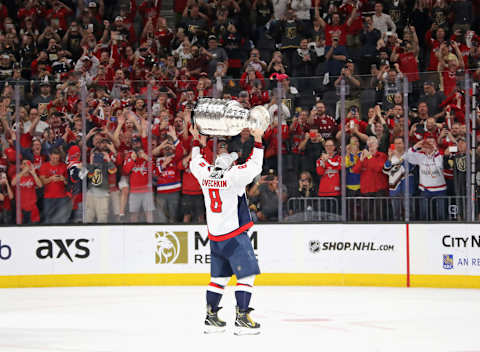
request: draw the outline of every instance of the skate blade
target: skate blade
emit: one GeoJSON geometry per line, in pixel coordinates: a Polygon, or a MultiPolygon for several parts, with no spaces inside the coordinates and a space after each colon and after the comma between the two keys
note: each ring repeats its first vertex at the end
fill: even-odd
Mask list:
{"type": "Polygon", "coordinates": [[[209,326],[205,326],[204,329],[204,334],[214,334],[223,333],[226,331],[226,327],[221,327],[209,326]]]}
{"type": "Polygon", "coordinates": [[[255,329],[250,328],[238,327],[234,329],[234,335],[238,336],[251,335],[256,335],[260,334],[260,330],[259,328],[255,329]]]}

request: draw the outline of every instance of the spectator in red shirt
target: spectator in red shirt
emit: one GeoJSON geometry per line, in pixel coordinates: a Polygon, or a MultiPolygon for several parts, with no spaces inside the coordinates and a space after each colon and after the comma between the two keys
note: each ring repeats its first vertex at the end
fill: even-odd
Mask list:
{"type": "MultiPolygon", "coordinates": [[[[201,188],[196,178],[194,177],[189,168],[189,163],[191,159],[191,146],[190,148],[190,152],[184,157],[179,165],[180,169],[183,170],[182,177],[181,206],[183,213],[183,223],[203,223],[205,219],[205,207],[201,188]]],[[[206,146],[206,137],[200,136],[201,144],[206,146]]]]}
{"type": "Polygon", "coordinates": [[[2,3],[0,3],[0,23],[4,23],[3,22],[6,17],[8,17],[8,10],[6,6],[2,3]]]}
{"type": "Polygon", "coordinates": [[[444,93],[447,98],[453,93],[454,94],[457,82],[457,70],[463,70],[465,67],[460,50],[456,42],[451,42],[451,46],[454,48],[456,56],[452,54],[448,54],[446,59],[442,54],[442,50],[445,46],[445,44],[441,44],[438,56],[439,64],[438,69],[441,75],[441,84],[444,93]]]}
{"type": "Polygon", "coordinates": [[[10,201],[15,197],[10,186],[6,172],[0,172],[0,223],[5,224],[12,224],[11,209],[11,205],[10,201]]]}
{"type": "Polygon", "coordinates": [[[40,223],[40,214],[37,205],[37,196],[36,189],[44,187],[35,170],[35,167],[30,160],[22,160],[21,172],[12,179],[12,186],[20,187],[21,224],[40,223]]]}
{"type": "Polygon", "coordinates": [[[395,46],[391,55],[391,62],[398,62],[400,70],[407,78],[409,82],[415,82],[420,79],[419,75],[418,64],[418,56],[419,52],[418,39],[414,27],[410,25],[410,30],[412,34],[412,42],[408,42],[406,41],[402,42],[398,40],[395,46]]]}
{"type": "MultiPolygon", "coordinates": [[[[153,22],[156,22],[158,17],[159,17],[161,8],[162,2],[161,0],[144,0],[140,6],[139,5],[138,11],[141,16],[143,21],[143,25],[145,25],[147,21],[151,18],[153,22]]],[[[136,1],[132,0],[130,2],[132,6],[134,2],[136,1]]]]}
{"type": "Polygon", "coordinates": [[[445,30],[443,27],[439,27],[434,23],[432,26],[431,30],[427,31],[425,38],[425,42],[427,46],[430,50],[430,56],[429,54],[430,61],[428,67],[428,71],[437,71],[438,67],[438,55],[437,55],[440,51],[440,46],[446,42],[445,34],[445,30]],[[435,38],[431,36],[433,31],[435,31],[435,38]]]}
{"type": "Polygon", "coordinates": [[[159,146],[152,151],[152,155],[156,156],[155,175],[157,177],[156,196],[155,200],[160,222],[167,222],[172,223],[177,221],[180,199],[180,192],[182,188],[181,177],[181,165],[184,154],[183,146],[178,139],[174,127],[170,125],[167,136],[160,142],[159,146]]]}
{"type": "Polygon", "coordinates": [[[41,167],[39,172],[40,178],[44,186],[44,203],[43,207],[44,215],[44,222],[48,224],[62,223],[66,223],[69,219],[72,208],[71,200],[67,196],[66,192],[67,176],[67,166],[61,159],[61,152],[57,149],[53,149],[49,155],[50,160],[41,167]]]}
{"type": "Polygon", "coordinates": [[[336,198],[336,202],[331,200],[326,202],[321,201],[321,206],[326,212],[339,214],[339,207],[341,190],[340,187],[340,171],[342,166],[341,163],[341,156],[336,153],[336,147],[334,139],[330,138],[325,141],[324,146],[327,153],[323,153],[316,163],[316,168],[317,174],[321,177],[318,189],[318,197],[332,197],[336,198]]]}
{"type": "MultiPolygon", "coordinates": [[[[360,174],[360,193],[365,197],[386,197],[388,194],[388,178],[383,172],[383,168],[384,164],[387,159],[387,155],[378,151],[378,140],[374,135],[367,138],[367,145],[368,149],[364,149],[361,154],[360,159],[352,168],[352,172],[355,173],[360,174]]],[[[363,220],[377,220],[386,219],[387,209],[383,200],[367,200],[362,204],[363,216],[363,220]]]]}
{"type": "Polygon", "coordinates": [[[131,214],[131,222],[136,223],[139,218],[140,209],[144,209],[146,221],[150,223],[153,222],[153,212],[155,208],[151,186],[149,188],[149,164],[148,157],[142,147],[136,147],[134,151],[130,152],[123,166],[123,174],[129,177],[130,190],[129,205],[129,210],[131,214]]]}
{"type": "Polygon", "coordinates": [[[319,14],[318,10],[318,6],[319,0],[317,0],[315,6],[315,18],[319,21],[321,26],[325,29],[326,51],[332,46],[333,42],[332,38],[338,38],[338,45],[343,46],[347,45],[347,35],[349,31],[349,28],[355,16],[357,11],[356,7],[355,7],[347,20],[345,24],[341,24],[340,13],[334,13],[332,17],[332,24],[327,24],[319,14]]]}
{"type": "Polygon", "coordinates": [[[67,18],[74,12],[60,0],[54,0],[52,3],[52,9],[48,10],[45,17],[48,19],[54,20],[61,30],[65,32],[67,28],[67,18]]]}

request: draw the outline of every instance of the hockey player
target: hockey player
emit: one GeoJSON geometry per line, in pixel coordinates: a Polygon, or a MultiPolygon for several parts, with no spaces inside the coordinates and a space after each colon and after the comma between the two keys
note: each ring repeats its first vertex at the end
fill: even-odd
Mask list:
{"type": "Polygon", "coordinates": [[[255,276],[261,272],[246,230],[254,225],[249,212],[245,188],[261,172],[263,159],[262,130],[254,130],[250,132],[254,138],[254,147],[250,158],[242,165],[232,165],[239,156],[235,153],[228,153],[225,145],[219,145],[218,152],[214,165],[209,164],[201,155],[199,145],[199,132],[195,129],[190,129],[194,139],[190,164],[190,170],[197,179],[203,192],[207,216],[208,236],[210,241],[211,257],[211,281],[206,292],[207,314],[205,321],[205,333],[218,332],[224,332],[227,324],[218,318],[219,305],[224,289],[232,275],[235,274],[237,281],[235,296],[237,302],[235,328],[235,335],[260,334],[260,324],[252,320],[248,314],[254,309],[249,307],[255,276]]]}

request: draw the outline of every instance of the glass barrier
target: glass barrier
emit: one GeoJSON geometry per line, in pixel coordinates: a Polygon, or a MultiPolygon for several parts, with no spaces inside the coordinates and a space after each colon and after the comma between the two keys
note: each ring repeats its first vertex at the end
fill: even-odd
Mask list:
{"type": "MultiPolygon", "coordinates": [[[[205,208],[201,188],[189,168],[192,146],[189,114],[199,97],[237,99],[246,109],[265,104],[274,121],[264,134],[264,157],[262,174],[246,188],[251,216],[257,222],[318,222],[475,221],[478,217],[477,192],[477,139],[476,124],[479,111],[477,107],[478,75],[470,72],[450,76],[436,72],[403,75],[391,69],[369,75],[350,74],[347,69],[341,76],[291,77],[279,75],[271,79],[258,76],[239,79],[198,77],[194,79],[181,77],[173,81],[152,77],[147,80],[86,80],[74,74],[57,81],[43,80],[5,86],[0,106],[2,155],[1,172],[2,224],[123,223],[205,223],[205,208]]],[[[217,154],[226,151],[238,153],[237,164],[245,163],[252,151],[254,138],[245,129],[237,137],[202,137],[202,154],[209,163],[213,163],[217,154]]]]}

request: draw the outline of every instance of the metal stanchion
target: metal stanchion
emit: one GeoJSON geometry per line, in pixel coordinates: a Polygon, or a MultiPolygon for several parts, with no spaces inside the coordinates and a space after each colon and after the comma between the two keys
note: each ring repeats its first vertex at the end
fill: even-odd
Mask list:
{"type": "Polygon", "coordinates": [[[152,87],[149,81],[147,88],[147,131],[148,135],[147,140],[148,147],[147,145],[148,164],[147,162],[148,168],[148,188],[152,193],[152,177],[153,177],[152,173],[153,167],[152,169],[153,164],[152,145],[152,91],[152,87]]]}
{"type": "MultiPolygon", "coordinates": [[[[408,100],[408,81],[407,77],[404,77],[403,82],[403,98],[404,120],[404,142],[405,156],[409,146],[409,137],[408,114],[409,109],[408,100]]],[[[410,183],[409,176],[409,163],[405,157],[403,161],[403,165],[405,172],[405,179],[404,202],[404,206],[405,222],[410,222],[410,204],[409,183],[410,183]]]]}
{"type": "Polygon", "coordinates": [[[282,199],[283,179],[283,169],[282,164],[283,160],[282,151],[282,123],[283,117],[282,100],[284,96],[284,91],[282,86],[280,82],[278,82],[276,91],[277,93],[277,116],[278,120],[277,131],[277,168],[279,193],[278,200],[278,222],[282,222],[283,218],[283,203],[282,199]]]}
{"type": "MultiPolygon", "coordinates": [[[[16,175],[20,175],[20,168],[21,146],[20,142],[21,134],[25,131],[21,131],[22,127],[20,125],[20,116],[19,112],[20,106],[20,94],[19,85],[17,84],[14,89],[15,105],[15,118],[16,132],[15,130],[16,138],[15,144],[16,152],[15,154],[16,158],[16,175]]],[[[18,180],[16,187],[15,198],[16,196],[16,223],[21,225],[22,221],[21,199],[20,184],[20,180],[18,180]]]]}
{"type": "MultiPolygon", "coordinates": [[[[82,127],[82,164],[83,168],[86,168],[88,164],[87,155],[87,144],[86,133],[87,135],[86,126],[86,105],[87,93],[86,82],[82,80],[81,85],[81,89],[80,93],[81,97],[81,105],[82,127]]],[[[87,183],[87,177],[82,178],[82,222],[86,224],[86,205],[87,183]]]]}
{"type": "Polygon", "coordinates": [[[477,147],[476,138],[476,133],[477,129],[476,125],[477,113],[477,101],[476,97],[477,89],[477,83],[472,83],[472,95],[471,114],[472,128],[471,135],[472,133],[471,160],[472,179],[471,182],[472,186],[470,195],[467,194],[467,197],[471,197],[472,201],[472,205],[471,209],[472,213],[472,221],[475,221],[476,217],[476,197],[477,199],[476,190],[476,145],[477,147]]]}
{"type": "Polygon", "coordinates": [[[466,135],[467,148],[466,155],[466,194],[467,198],[466,211],[466,216],[465,221],[471,222],[475,218],[472,212],[472,207],[473,197],[471,197],[472,189],[472,181],[475,179],[472,177],[472,173],[471,160],[471,153],[475,153],[475,149],[471,149],[475,144],[474,140],[475,136],[471,132],[470,120],[471,118],[471,108],[470,103],[471,101],[470,78],[468,70],[465,75],[465,113],[466,135]]]}
{"type": "Polygon", "coordinates": [[[341,177],[341,195],[342,221],[346,222],[347,218],[346,195],[346,176],[345,161],[347,156],[346,153],[346,137],[345,133],[346,119],[345,105],[346,89],[345,79],[342,77],[340,84],[340,101],[341,127],[342,131],[341,136],[341,158],[342,162],[341,177]]]}

